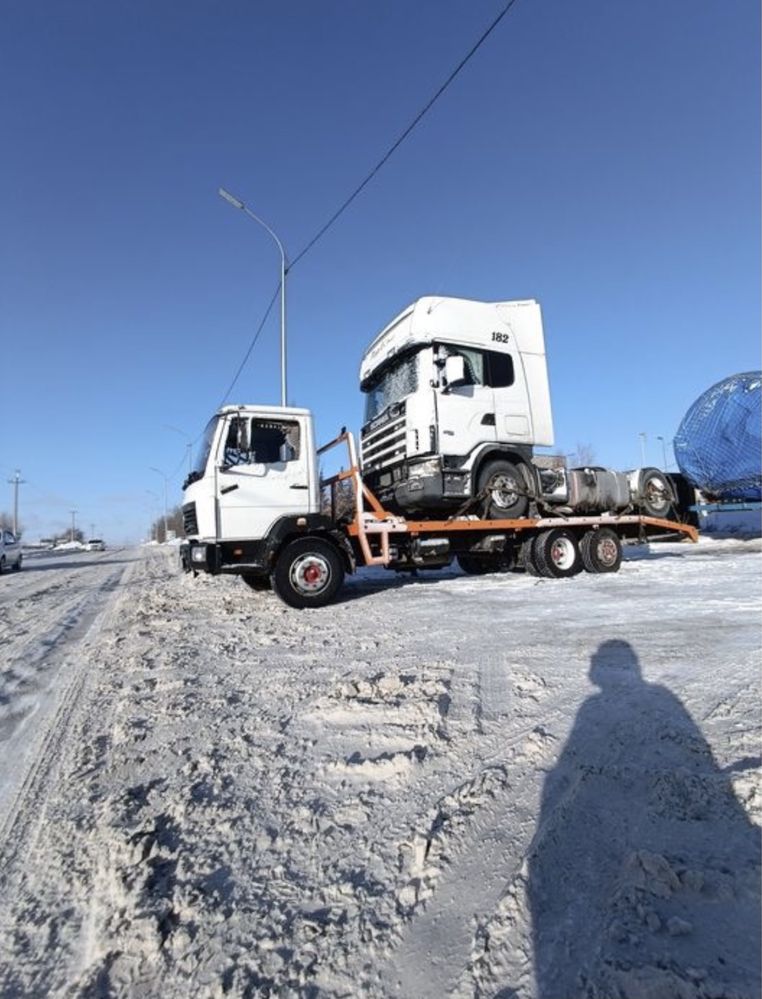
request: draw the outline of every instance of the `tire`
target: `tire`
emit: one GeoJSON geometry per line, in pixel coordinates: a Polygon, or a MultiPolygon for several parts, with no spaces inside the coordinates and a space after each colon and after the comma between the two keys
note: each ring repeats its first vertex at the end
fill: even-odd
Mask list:
{"type": "Polygon", "coordinates": [[[5,565],[5,558],[3,557],[4,558],[0,558],[0,575],[2,575],[5,571],[6,566],[5,565]]]}
{"type": "Polygon", "coordinates": [[[583,569],[578,542],[573,532],[564,528],[556,528],[543,531],[535,538],[532,548],[533,562],[540,576],[548,578],[568,578],[575,575],[583,569]]]}
{"type": "Polygon", "coordinates": [[[534,536],[528,536],[521,544],[519,556],[519,563],[528,576],[538,577],[540,573],[537,567],[534,556],[534,544],[536,540],[534,536]]]}
{"type": "Polygon", "coordinates": [[[477,557],[465,555],[458,555],[457,560],[460,567],[467,575],[482,575],[491,573],[497,571],[497,567],[483,559],[477,557]]]}
{"type": "Polygon", "coordinates": [[[664,519],[670,519],[673,512],[674,496],[667,475],[656,469],[646,469],[642,475],[640,486],[640,503],[641,511],[647,516],[664,519]]]}
{"type": "Polygon", "coordinates": [[[342,558],[334,545],[319,538],[308,537],[295,540],[287,544],[278,556],[271,577],[272,588],[279,597],[290,606],[298,609],[324,606],[331,601],[342,584],[344,576],[344,568],[342,558]]]}
{"type": "Polygon", "coordinates": [[[19,557],[16,563],[12,568],[16,571],[20,571],[22,567],[22,562],[23,558],[20,554],[19,557]]]}
{"type": "Polygon", "coordinates": [[[580,553],[584,569],[591,573],[613,573],[619,570],[622,559],[622,547],[620,539],[613,530],[604,527],[589,531],[584,534],[580,542],[580,553]]]}
{"type": "Polygon", "coordinates": [[[269,576],[249,573],[241,574],[241,578],[245,584],[249,586],[252,590],[259,591],[269,591],[271,588],[271,581],[269,576]]]}
{"type": "Polygon", "coordinates": [[[517,465],[507,460],[494,460],[486,463],[478,474],[477,495],[486,495],[487,499],[486,515],[488,519],[517,519],[526,515],[529,500],[525,481],[517,465]]]}

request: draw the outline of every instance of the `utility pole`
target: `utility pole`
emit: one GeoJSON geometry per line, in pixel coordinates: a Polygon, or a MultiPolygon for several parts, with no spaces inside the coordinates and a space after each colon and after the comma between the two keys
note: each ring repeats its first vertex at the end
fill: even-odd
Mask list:
{"type": "Polygon", "coordinates": [[[73,544],[74,540],[75,528],[75,519],[77,510],[71,510],[72,523],[71,530],[70,540],[73,544]]]}
{"type": "Polygon", "coordinates": [[[642,466],[646,466],[646,444],[647,434],[644,432],[640,432],[638,436],[639,436],[640,440],[641,452],[642,466]]]}
{"type": "Polygon", "coordinates": [[[26,480],[21,479],[20,474],[20,470],[16,468],[13,479],[6,480],[14,486],[14,501],[13,524],[13,532],[16,537],[18,537],[18,495],[19,485],[25,484],[26,480]]]}

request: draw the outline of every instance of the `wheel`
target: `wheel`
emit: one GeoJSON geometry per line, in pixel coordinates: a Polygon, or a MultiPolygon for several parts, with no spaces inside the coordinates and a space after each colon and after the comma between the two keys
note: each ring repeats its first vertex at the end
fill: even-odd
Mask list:
{"type": "Polygon", "coordinates": [[[319,538],[308,537],[298,539],[288,543],[277,558],[271,579],[273,589],[284,602],[295,608],[320,607],[330,602],[342,584],[344,576],[344,568],[340,554],[332,544],[319,538]]]}
{"type": "Polygon", "coordinates": [[[491,564],[484,559],[472,556],[464,555],[458,555],[457,560],[460,567],[467,575],[479,575],[488,574],[497,571],[497,567],[491,564]]]}
{"type": "Polygon", "coordinates": [[[622,547],[620,539],[612,529],[603,527],[584,533],[580,542],[580,553],[584,569],[591,573],[609,573],[619,571],[622,559],[622,547]]]}
{"type": "Polygon", "coordinates": [[[534,556],[534,548],[535,536],[529,536],[522,541],[519,552],[518,564],[528,575],[536,577],[540,575],[534,556]]]}
{"type": "Polygon", "coordinates": [[[574,533],[564,528],[557,528],[543,531],[535,538],[532,550],[533,561],[539,575],[550,578],[568,578],[582,571],[582,565],[578,543],[574,533]]]}
{"type": "Polygon", "coordinates": [[[665,519],[669,519],[672,509],[674,498],[670,484],[665,474],[656,469],[649,469],[643,472],[640,485],[640,504],[642,512],[647,516],[665,519]]]}
{"type": "Polygon", "coordinates": [[[252,589],[256,591],[267,591],[271,589],[271,583],[269,575],[264,575],[249,573],[241,574],[241,580],[252,589]]]}
{"type": "Polygon", "coordinates": [[[0,558],[0,575],[4,573],[6,568],[5,561],[5,557],[1,557],[3,558],[0,558]]]}
{"type": "Polygon", "coordinates": [[[477,494],[486,496],[488,503],[486,515],[489,519],[516,519],[525,515],[528,508],[527,487],[519,468],[508,460],[495,460],[486,463],[479,473],[477,488],[477,494]]]}
{"type": "Polygon", "coordinates": [[[23,559],[22,555],[19,555],[19,557],[16,563],[13,567],[15,571],[20,571],[22,567],[22,559],[23,559]]]}

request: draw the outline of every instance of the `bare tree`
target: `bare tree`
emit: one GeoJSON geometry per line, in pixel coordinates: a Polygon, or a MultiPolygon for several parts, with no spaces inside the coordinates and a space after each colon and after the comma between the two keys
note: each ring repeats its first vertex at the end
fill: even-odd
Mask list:
{"type": "MultiPolygon", "coordinates": [[[[12,531],[14,530],[14,522],[12,514],[5,512],[0,512],[0,529],[12,531]]],[[[24,529],[22,524],[19,521],[17,533],[17,537],[21,538],[24,529]]]]}
{"type": "Polygon", "coordinates": [[[596,459],[595,450],[591,444],[577,442],[575,450],[570,457],[570,463],[571,467],[590,467],[595,465],[596,459]]]}

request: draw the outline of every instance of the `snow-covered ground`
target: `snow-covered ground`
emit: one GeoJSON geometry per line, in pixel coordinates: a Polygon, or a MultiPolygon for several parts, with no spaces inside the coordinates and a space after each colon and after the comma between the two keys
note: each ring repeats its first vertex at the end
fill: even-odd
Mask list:
{"type": "Polygon", "coordinates": [[[759,994],[760,656],[760,542],[733,540],[635,550],[618,574],[553,581],[513,575],[474,578],[449,570],[404,581],[369,571],[348,582],[339,603],[320,611],[298,612],[232,578],[192,578],[178,572],[176,551],[157,548],[28,561],[23,572],[0,578],[0,634],[4,651],[0,681],[0,992],[3,996],[180,997],[248,996],[493,997],[672,999],[751,999],[759,994]]]}

